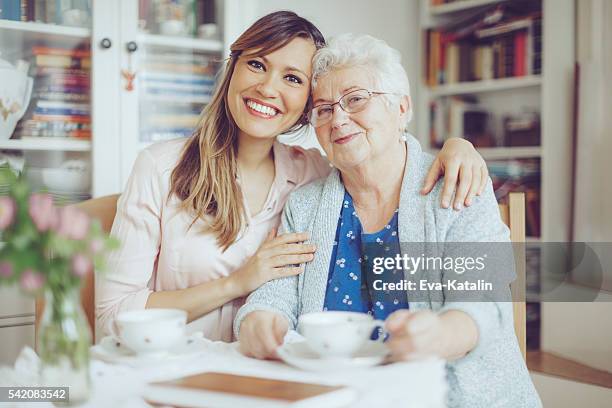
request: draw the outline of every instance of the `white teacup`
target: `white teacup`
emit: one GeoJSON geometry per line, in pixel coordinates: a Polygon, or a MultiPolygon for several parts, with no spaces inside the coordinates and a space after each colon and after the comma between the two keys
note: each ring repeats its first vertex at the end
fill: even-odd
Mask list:
{"type": "Polygon", "coordinates": [[[185,328],[187,320],[187,314],[185,311],[176,309],[146,309],[120,313],[116,320],[116,324],[118,331],[115,335],[120,340],[130,349],[139,354],[147,354],[158,353],[167,351],[181,340],[185,335],[185,328]]]}
{"type": "MultiPolygon", "coordinates": [[[[371,315],[354,312],[329,311],[304,314],[299,317],[298,330],[305,338],[310,348],[324,358],[349,358],[356,352],[369,340],[374,329],[379,327],[384,329],[384,322],[380,320],[375,320],[371,315]]],[[[384,341],[384,335],[379,335],[378,341],[384,341]]]]}

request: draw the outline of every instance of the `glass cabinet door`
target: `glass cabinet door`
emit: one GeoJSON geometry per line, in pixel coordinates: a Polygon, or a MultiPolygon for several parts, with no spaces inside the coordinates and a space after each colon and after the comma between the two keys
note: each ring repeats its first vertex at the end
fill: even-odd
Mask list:
{"type": "Polygon", "coordinates": [[[218,4],[213,0],[136,0],[122,4],[122,40],[124,48],[122,59],[122,99],[135,115],[122,121],[123,132],[122,153],[124,160],[121,179],[125,182],[137,153],[142,149],[154,142],[190,136],[196,128],[201,111],[210,100],[215,84],[215,76],[220,66],[223,47],[218,19],[218,4]]]}
{"type": "Polygon", "coordinates": [[[59,203],[70,203],[89,198],[91,191],[91,65],[92,61],[90,40],[92,19],[91,2],[87,0],[45,1],[3,0],[0,5],[0,161],[25,170],[34,189],[48,191],[59,203]]]}

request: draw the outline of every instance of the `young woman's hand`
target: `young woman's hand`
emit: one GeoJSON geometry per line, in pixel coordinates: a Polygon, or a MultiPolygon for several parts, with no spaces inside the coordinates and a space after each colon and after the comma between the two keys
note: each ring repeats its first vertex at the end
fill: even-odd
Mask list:
{"type": "Polygon", "coordinates": [[[239,335],[239,339],[240,351],[247,356],[262,359],[278,359],[276,349],[282,344],[289,327],[287,319],[280,314],[274,312],[264,311],[256,311],[250,313],[242,320],[239,335]]]}
{"type": "Polygon", "coordinates": [[[421,193],[428,194],[433,188],[440,176],[444,173],[444,184],[441,199],[441,205],[445,208],[449,207],[452,194],[456,188],[453,206],[456,210],[461,209],[463,204],[470,206],[475,195],[480,195],[486,185],[489,175],[487,166],[484,160],[469,141],[459,138],[450,138],[445,142],[443,147],[435,159],[426,177],[421,193]]]}
{"type": "Polygon", "coordinates": [[[309,233],[290,233],[274,237],[277,231],[273,229],[254,255],[241,267],[230,276],[242,296],[247,295],[268,281],[275,279],[300,274],[303,270],[303,266],[295,266],[310,261],[314,258],[316,246],[312,244],[302,244],[309,239],[309,233]]]}

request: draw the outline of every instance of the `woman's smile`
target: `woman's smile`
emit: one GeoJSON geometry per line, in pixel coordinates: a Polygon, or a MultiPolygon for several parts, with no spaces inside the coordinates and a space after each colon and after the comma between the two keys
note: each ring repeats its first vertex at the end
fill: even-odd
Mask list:
{"type": "Polygon", "coordinates": [[[338,137],[336,137],[333,141],[333,143],[338,144],[344,144],[348,143],[360,135],[361,132],[357,132],[355,133],[354,133],[338,137]]]}
{"type": "Polygon", "coordinates": [[[281,114],[281,110],[277,107],[271,104],[265,103],[257,99],[251,98],[245,98],[244,100],[248,112],[253,115],[262,118],[266,119],[270,119],[274,118],[278,115],[281,114]]]}

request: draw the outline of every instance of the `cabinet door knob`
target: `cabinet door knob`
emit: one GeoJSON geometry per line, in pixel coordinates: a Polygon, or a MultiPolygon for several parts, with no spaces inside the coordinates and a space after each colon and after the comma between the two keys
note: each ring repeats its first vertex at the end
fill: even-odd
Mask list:
{"type": "Polygon", "coordinates": [[[107,49],[111,48],[112,44],[111,40],[108,38],[103,38],[100,42],[100,46],[105,49],[107,49]]]}
{"type": "Polygon", "coordinates": [[[133,41],[131,41],[126,44],[126,48],[129,53],[131,53],[135,52],[138,48],[137,43],[133,41]]]}

